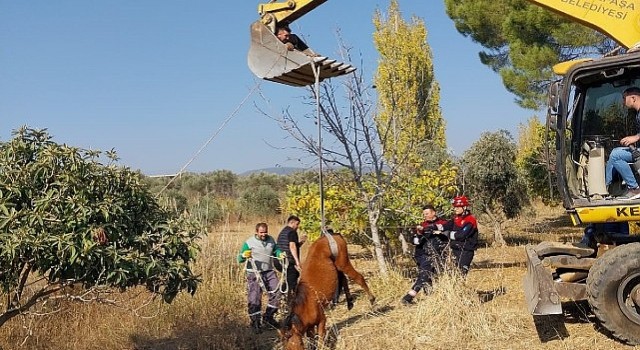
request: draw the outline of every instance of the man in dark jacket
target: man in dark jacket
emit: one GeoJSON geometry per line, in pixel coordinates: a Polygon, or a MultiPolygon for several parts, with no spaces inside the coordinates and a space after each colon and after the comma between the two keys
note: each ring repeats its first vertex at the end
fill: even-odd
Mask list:
{"type": "Polygon", "coordinates": [[[446,238],[441,235],[433,235],[434,231],[443,231],[443,226],[447,221],[438,217],[435,209],[431,204],[423,206],[423,215],[424,221],[420,224],[416,226],[412,242],[415,245],[414,256],[418,269],[418,276],[415,282],[407,293],[402,299],[402,304],[412,304],[414,298],[421,289],[431,285],[433,278],[437,272],[441,259],[443,250],[446,245],[446,238]]]}
{"type": "Polygon", "coordinates": [[[315,57],[320,56],[311,49],[296,34],[293,34],[288,26],[284,26],[276,28],[276,36],[285,46],[289,51],[297,50],[311,57],[315,57]]]}
{"type": "MultiPolygon", "coordinates": [[[[281,231],[278,237],[277,242],[279,249],[287,253],[288,263],[286,273],[289,296],[295,291],[302,266],[300,256],[300,248],[306,240],[306,235],[299,238],[297,230],[300,223],[300,218],[292,214],[287,220],[287,224],[281,231]]],[[[280,266],[278,270],[283,270],[280,266]]]]}

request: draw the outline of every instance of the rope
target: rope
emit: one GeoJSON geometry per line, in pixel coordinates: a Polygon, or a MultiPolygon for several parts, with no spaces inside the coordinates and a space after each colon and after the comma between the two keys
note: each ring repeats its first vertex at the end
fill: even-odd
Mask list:
{"type": "Polygon", "coordinates": [[[172,177],[170,181],[159,191],[157,195],[159,195],[167,189],[177,177],[179,177],[186,169],[196,158],[213,140],[222,130],[231,119],[236,116],[238,112],[241,108],[246,102],[249,98],[261,85],[262,81],[258,81],[240,103],[232,112],[223,122],[220,126],[208,139],[188,161],[179,171],[176,175],[172,177]]]}
{"type": "MultiPolygon", "coordinates": [[[[251,95],[257,91],[263,81],[259,80],[254,86],[247,95],[241,102],[223,122],[220,126],[187,162],[155,196],[158,196],[164,192],[173,182],[176,178],[182,175],[186,169],[197,157],[213,140],[222,130],[226,125],[237,113],[243,105],[244,105],[251,95]]],[[[267,73],[268,74],[274,69],[278,62],[277,58],[268,70],[267,73]]],[[[286,57],[288,50],[284,49],[285,50],[280,52],[280,57],[286,57]]],[[[262,45],[266,48],[268,46],[262,45]]],[[[313,60],[310,61],[313,63],[313,60]]],[[[315,75],[315,69],[314,72],[315,75]]]]}
{"type": "Polygon", "coordinates": [[[288,268],[289,262],[288,263],[288,258],[284,258],[283,261],[282,268],[282,272],[280,276],[279,285],[279,291],[283,294],[287,294],[289,290],[289,287],[287,279],[288,268]]]}
{"type": "MultiPolygon", "coordinates": [[[[285,294],[288,292],[288,284],[286,279],[288,264],[288,258],[282,258],[283,271],[280,275],[279,279],[278,284],[274,290],[269,291],[262,278],[261,271],[258,270],[255,262],[253,258],[249,258],[245,261],[247,266],[246,271],[253,272],[259,285],[263,292],[271,294],[278,292],[285,294]]],[[[266,255],[267,257],[278,259],[277,257],[270,255],[266,255]]],[[[254,253],[260,255],[265,255],[258,253],[254,253]]]]}

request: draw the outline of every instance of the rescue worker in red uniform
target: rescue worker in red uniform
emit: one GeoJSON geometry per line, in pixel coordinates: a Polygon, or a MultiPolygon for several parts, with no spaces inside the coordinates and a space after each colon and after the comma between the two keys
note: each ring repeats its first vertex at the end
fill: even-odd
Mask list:
{"type": "Polygon", "coordinates": [[[463,275],[467,274],[474,256],[478,241],[478,231],[477,220],[470,212],[468,208],[469,204],[469,199],[465,196],[455,196],[452,202],[454,213],[453,218],[444,227],[445,231],[442,232],[449,240],[450,249],[457,267],[463,275]]]}
{"type": "Polygon", "coordinates": [[[402,299],[402,303],[406,305],[413,303],[413,299],[420,290],[431,285],[433,278],[439,269],[442,259],[442,254],[447,243],[447,239],[442,235],[437,235],[433,232],[442,231],[447,221],[438,217],[435,209],[431,204],[423,206],[423,222],[416,226],[414,235],[411,243],[415,244],[414,259],[418,268],[418,275],[415,282],[407,293],[402,299]]]}

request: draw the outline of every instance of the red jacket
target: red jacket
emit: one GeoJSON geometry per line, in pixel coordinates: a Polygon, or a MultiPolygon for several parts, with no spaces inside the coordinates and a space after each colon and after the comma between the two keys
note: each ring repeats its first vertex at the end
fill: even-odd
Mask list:
{"type": "Polygon", "coordinates": [[[476,249],[478,241],[478,230],[476,218],[468,211],[464,211],[461,215],[455,215],[445,226],[445,230],[449,231],[448,236],[450,240],[450,244],[452,249],[472,251],[476,249]]]}

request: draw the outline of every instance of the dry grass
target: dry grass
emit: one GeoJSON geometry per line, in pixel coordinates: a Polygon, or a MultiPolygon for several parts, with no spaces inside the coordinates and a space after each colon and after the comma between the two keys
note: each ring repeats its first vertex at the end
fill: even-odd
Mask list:
{"type": "MultiPolygon", "coordinates": [[[[382,278],[377,272],[376,264],[365,251],[355,246],[350,247],[354,266],[365,275],[371,288],[379,298],[372,308],[357,286],[351,285],[357,299],[355,308],[349,312],[343,304],[327,311],[332,335],[327,347],[340,350],[367,349],[630,349],[599,331],[593,316],[586,305],[566,302],[564,316],[534,319],[526,310],[521,286],[525,270],[522,244],[548,240],[571,241],[579,239],[581,231],[571,226],[561,208],[550,209],[542,207],[506,225],[508,248],[481,247],[477,252],[472,270],[465,281],[454,273],[443,274],[429,295],[419,293],[416,306],[405,307],[398,301],[410,286],[414,265],[410,259],[401,259],[391,270],[389,278],[382,278]]],[[[155,302],[146,306],[148,295],[140,291],[131,291],[121,296],[121,306],[70,303],[58,314],[37,318],[16,318],[0,330],[0,347],[4,349],[263,349],[281,348],[274,330],[255,336],[249,331],[246,310],[246,292],[242,266],[235,263],[234,256],[241,243],[252,231],[251,225],[220,229],[208,236],[198,268],[204,281],[195,296],[180,295],[171,306],[155,302]]],[[[275,224],[271,231],[278,232],[275,224]]]]}

